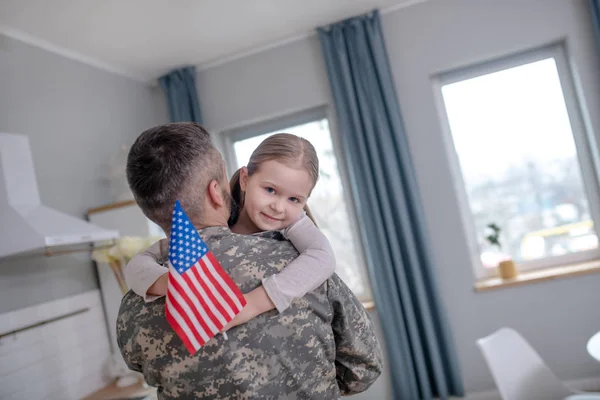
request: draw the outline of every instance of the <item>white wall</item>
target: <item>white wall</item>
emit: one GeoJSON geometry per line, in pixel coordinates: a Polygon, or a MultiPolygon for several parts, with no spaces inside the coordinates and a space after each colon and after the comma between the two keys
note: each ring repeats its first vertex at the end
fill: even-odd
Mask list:
{"type": "MultiPolygon", "coordinates": [[[[600,374],[600,365],[586,354],[585,342],[600,326],[600,316],[595,309],[600,299],[600,276],[596,275],[558,280],[486,293],[474,293],[473,287],[474,278],[449,170],[433,96],[431,75],[564,39],[576,71],[583,84],[585,100],[589,109],[600,110],[600,63],[585,0],[515,0],[493,1],[455,0],[449,1],[431,0],[425,3],[384,15],[383,22],[388,51],[419,183],[444,303],[449,316],[467,389],[471,392],[493,388],[493,382],[474,341],[502,326],[512,326],[526,336],[560,377],[564,379],[584,378],[600,374]]],[[[198,72],[198,88],[206,125],[213,133],[307,108],[331,103],[328,82],[317,38],[311,37],[203,71],[198,72]]],[[[364,398],[389,398],[388,374],[364,398]]],[[[596,115],[591,119],[596,131],[600,133],[600,116],[596,115]]]]}
{"type": "MultiPolygon", "coordinates": [[[[87,66],[29,45],[0,36],[0,131],[27,134],[30,139],[41,199],[44,204],[75,216],[83,217],[88,208],[112,202],[107,179],[109,160],[122,144],[131,144],[142,130],[163,121],[164,109],[155,105],[151,90],[147,85],[87,66]]],[[[76,255],[22,260],[8,263],[0,261],[0,313],[97,288],[97,283],[88,253],[76,255]]]]}
{"type": "Polygon", "coordinates": [[[318,105],[329,104],[330,98],[328,82],[317,39],[313,36],[303,40],[294,42],[288,45],[264,52],[232,62],[198,73],[197,82],[204,123],[211,132],[218,132],[254,122],[260,121],[318,105]]]}

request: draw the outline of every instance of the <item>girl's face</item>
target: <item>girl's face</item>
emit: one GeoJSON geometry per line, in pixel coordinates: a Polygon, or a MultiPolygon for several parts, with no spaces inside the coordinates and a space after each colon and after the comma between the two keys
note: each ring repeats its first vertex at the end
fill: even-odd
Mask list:
{"type": "Polygon", "coordinates": [[[259,169],[250,177],[246,168],[242,169],[240,179],[241,188],[245,193],[244,209],[240,212],[247,215],[250,221],[261,231],[279,230],[288,226],[297,220],[314,186],[308,172],[303,169],[295,169],[276,161],[272,160],[260,164],[259,169]]]}

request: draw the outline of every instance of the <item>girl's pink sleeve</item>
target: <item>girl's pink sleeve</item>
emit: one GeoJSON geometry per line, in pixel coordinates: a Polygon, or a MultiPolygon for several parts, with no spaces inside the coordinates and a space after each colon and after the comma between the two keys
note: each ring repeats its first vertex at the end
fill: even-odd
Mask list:
{"type": "Polygon", "coordinates": [[[263,280],[263,286],[279,312],[286,310],[294,299],[300,298],[321,285],[334,273],[336,265],[335,255],[329,242],[325,236],[305,214],[296,222],[285,229],[283,233],[301,254],[280,272],[263,280]]]}
{"type": "Polygon", "coordinates": [[[146,292],[161,276],[168,272],[168,268],[158,263],[163,259],[161,251],[161,240],[151,246],[146,250],[133,257],[127,265],[124,272],[126,281],[130,289],[135,293],[143,297],[146,302],[151,302],[163,296],[150,295],[146,292]]]}

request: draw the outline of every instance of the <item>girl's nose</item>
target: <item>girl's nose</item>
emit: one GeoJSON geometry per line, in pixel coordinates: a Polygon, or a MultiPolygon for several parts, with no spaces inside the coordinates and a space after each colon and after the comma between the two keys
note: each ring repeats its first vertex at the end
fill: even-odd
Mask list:
{"type": "Polygon", "coordinates": [[[271,207],[273,210],[279,213],[282,213],[284,209],[283,204],[283,200],[282,200],[279,199],[273,202],[272,201],[271,207]]]}

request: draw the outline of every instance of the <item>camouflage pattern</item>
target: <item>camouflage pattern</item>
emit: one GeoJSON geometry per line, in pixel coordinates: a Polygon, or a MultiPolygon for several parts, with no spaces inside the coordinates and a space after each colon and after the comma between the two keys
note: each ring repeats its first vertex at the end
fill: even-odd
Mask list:
{"type": "MultiPolygon", "coordinates": [[[[130,291],[122,300],[117,323],[117,336],[122,355],[130,368],[143,373],[148,384],[158,388],[158,399],[336,399],[343,395],[353,394],[366,390],[380,374],[382,369],[382,355],[370,317],[348,287],[335,275],[314,291],[293,302],[289,309],[280,314],[273,310],[228,331],[228,341],[220,334],[211,340],[191,357],[164,317],[164,298],[148,303],[130,291]]],[[[211,227],[198,231],[224,268],[245,294],[260,285],[263,278],[279,271],[298,255],[294,247],[277,232],[267,232],[254,235],[236,235],[225,227],[211,227]]]]}

